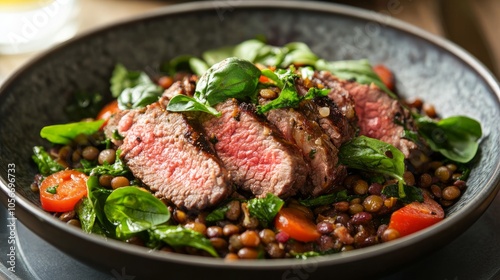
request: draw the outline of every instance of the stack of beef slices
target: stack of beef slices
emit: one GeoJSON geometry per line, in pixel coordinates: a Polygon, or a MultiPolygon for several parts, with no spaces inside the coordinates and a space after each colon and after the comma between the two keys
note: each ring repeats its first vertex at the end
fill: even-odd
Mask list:
{"type": "MultiPolygon", "coordinates": [[[[231,99],[216,105],[215,109],[222,113],[220,117],[198,112],[177,113],[165,110],[169,99],[178,94],[193,96],[195,79],[188,77],[176,82],[166,91],[158,102],[141,109],[127,110],[115,115],[108,123],[105,129],[108,136],[119,133],[124,139],[113,141],[120,147],[122,157],[136,178],[142,181],[157,196],[168,200],[180,208],[196,211],[215,206],[235,192],[262,198],[269,193],[285,198],[296,195],[307,197],[322,195],[339,189],[347,173],[347,168],[339,163],[338,154],[341,145],[358,135],[364,135],[390,143],[399,149],[408,157],[411,151],[417,148],[416,144],[403,138],[404,129],[413,129],[409,112],[397,101],[373,85],[362,85],[352,81],[341,80],[326,72],[316,72],[311,79],[296,79],[296,87],[299,94],[305,94],[310,87],[327,88],[331,90],[327,96],[302,101],[297,108],[274,109],[262,115],[256,113],[256,105],[231,99]]],[[[267,93],[258,99],[261,105],[271,100],[267,93]]]]}

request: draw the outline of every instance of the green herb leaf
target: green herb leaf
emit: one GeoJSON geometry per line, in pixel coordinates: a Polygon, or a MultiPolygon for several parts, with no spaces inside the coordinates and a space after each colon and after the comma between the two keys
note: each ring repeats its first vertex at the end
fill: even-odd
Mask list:
{"type": "Polygon", "coordinates": [[[117,64],[112,72],[112,76],[110,81],[111,87],[110,89],[113,97],[116,98],[121,94],[124,89],[128,88],[132,88],[139,84],[147,83],[151,82],[149,78],[145,73],[138,71],[130,71],[125,68],[122,64],[117,64]]]}
{"type": "Polygon", "coordinates": [[[330,90],[326,89],[310,88],[308,92],[305,96],[300,96],[295,86],[295,81],[299,76],[293,72],[293,68],[285,70],[283,69],[279,69],[274,72],[268,69],[261,70],[262,75],[268,78],[276,84],[281,90],[279,97],[263,105],[257,106],[257,111],[259,114],[263,114],[273,109],[284,108],[296,108],[302,100],[306,100],[321,96],[326,96],[330,90]]]}
{"type": "Polygon", "coordinates": [[[374,71],[369,61],[365,59],[359,60],[333,61],[326,61],[320,58],[314,65],[316,69],[330,71],[334,75],[340,78],[345,80],[354,79],[359,83],[364,84],[374,84],[384,91],[390,96],[395,99],[397,99],[396,94],[386,87],[380,78],[374,71]]]}
{"type": "Polygon", "coordinates": [[[77,136],[81,134],[90,135],[96,133],[100,128],[104,122],[104,120],[98,120],[94,121],[89,122],[85,121],[72,123],[53,125],[43,127],[40,132],[40,136],[55,144],[68,144],[77,136]]]}
{"type": "Polygon", "coordinates": [[[200,249],[205,251],[215,257],[219,257],[216,251],[209,240],[202,234],[196,231],[185,228],[181,226],[162,225],[158,225],[148,230],[151,238],[160,240],[164,242],[173,247],[184,246],[188,246],[200,249]]]}
{"type": "Polygon", "coordinates": [[[55,186],[51,186],[46,189],[46,192],[53,194],[56,194],[57,193],[57,189],[59,185],[53,185],[55,186]]]}
{"type": "Polygon", "coordinates": [[[477,152],[479,145],[478,141],[482,135],[482,131],[480,123],[473,119],[463,116],[455,116],[443,119],[437,122],[427,117],[420,116],[415,119],[419,134],[425,138],[433,151],[439,152],[449,159],[462,163],[466,163],[473,159],[477,152]]]}
{"type": "Polygon", "coordinates": [[[37,146],[33,147],[33,153],[32,158],[33,160],[36,164],[41,175],[46,176],[55,173],[64,169],[64,167],[57,163],[45,150],[42,146],[37,146]]]}
{"type": "Polygon", "coordinates": [[[143,191],[136,187],[128,186],[130,187],[122,187],[115,190],[110,194],[106,200],[104,207],[104,212],[108,220],[116,226],[116,233],[117,237],[122,238],[134,233],[140,232],[151,228],[156,225],[162,224],[170,219],[170,213],[167,207],[164,203],[147,191],[143,191]]]}
{"type": "Polygon", "coordinates": [[[248,208],[250,215],[256,217],[262,225],[262,226],[267,227],[270,222],[271,222],[282,207],[284,203],[284,201],[278,197],[270,193],[269,193],[263,198],[253,198],[248,201],[248,208]]]}
{"type": "Polygon", "coordinates": [[[335,192],[333,193],[320,196],[313,198],[299,200],[299,203],[307,207],[312,207],[331,204],[342,201],[347,201],[351,200],[353,196],[348,196],[347,191],[348,190],[343,190],[341,191],[335,192]]]}
{"type": "Polygon", "coordinates": [[[401,202],[405,203],[409,203],[417,201],[419,202],[423,202],[424,200],[423,194],[421,189],[417,187],[412,186],[404,185],[404,191],[405,195],[404,197],[400,197],[399,185],[392,184],[394,185],[388,185],[384,187],[381,193],[386,196],[389,197],[394,197],[398,198],[401,202]]]}
{"type": "Polygon", "coordinates": [[[95,232],[95,229],[99,228],[99,232],[104,233],[106,236],[115,237],[115,226],[111,224],[104,214],[104,205],[107,198],[111,193],[112,191],[104,188],[99,185],[99,181],[97,176],[90,176],[87,180],[87,198],[83,198],[82,202],[76,207],[82,226],[82,228],[85,232],[90,233],[95,232]]]}
{"type": "Polygon", "coordinates": [[[210,223],[216,222],[224,219],[225,217],[226,212],[229,210],[229,204],[228,206],[227,204],[217,208],[208,214],[205,218],[206,221],[210,223]]]}
{"type": "Polygon", "coordinates": [[[125,88],[122,92],[118,97],[118,105],[121,110],[132,109],[137,108],[141,108],[158,101],[162,93],[162,88],[156,85],[151,82],[150,84],[139,84],[132,88],[125,88]]]}
{"type": "Polygon", "coordinates": [[[340,147],[339,156],[339,162],[351,168],[388,175],[399,180],[399,197],[405,197],[404,187],[403,186],[404,182],[403,175],[405,170],[404,155],[400,150],[389,144],[382,141],[364,136],[359,136],[345,143],[340,147]]]}
{"type": "Polygon", "coordinates": [[[212,114],[217,116],[221,114],[211,107],[230,98],[235,98],[241,100],[252,100],[256,99],[258,81],[260,76],[260,70],[250,62],[232,57],[215,64],[202,75],[197,83],[194,96],[190,97],[179,95],[173,97],[168,103],[167,110],[176,112],[187,111],[200,111],[212,114]]]}
{"type": "Polygon", "coordinates": [[[208,113],[216,116],[220,116],[222,114],[207,104],[202,103],[193,97],[188,96],[184,95],[176,95],[170,100],[166,110],[174,112],[179,112],[198,111],[208,113]]]}

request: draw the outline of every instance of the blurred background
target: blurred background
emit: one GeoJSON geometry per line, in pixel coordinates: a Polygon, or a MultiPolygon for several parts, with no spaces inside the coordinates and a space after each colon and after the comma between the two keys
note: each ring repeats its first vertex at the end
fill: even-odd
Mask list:
{"type": "MultiPolygon", "coordinates": [[[[390,16],[404,21],[426,30],[436,35],[447,38],[467,50],[477,58],[498,77],[500,76],[500,37],[497,29],[500,25],[500,1],[494,0],[339,0],[337,1],[328,1],[370,10],[390,16]]],[[[153,10],[157,8],[187,1],[145,0],[73,0],[77,5],[74,19],[76,34],[81,33],[106,24],[118,21],[153,10]]],[[[31,58],[43,50],[42,44],[38,44],[41,48],[34,51],[17,54],[3,54],[0,50],[0,83],[31,58]]],[[[0,21],[10,12],[6,5],[14,3],[44,2],[50,4],[58,1],[66,3],[71,3],[66,0],[0,0],[0,21]]],[[[240,0],[224,0],[229,5],[237,5],[240,0]]],[[[40,15],[33,17],[33,22],[44,20],[40,15]]],[[[24,22],[28,27],[35,28],[32,22],[24,22]]]]}

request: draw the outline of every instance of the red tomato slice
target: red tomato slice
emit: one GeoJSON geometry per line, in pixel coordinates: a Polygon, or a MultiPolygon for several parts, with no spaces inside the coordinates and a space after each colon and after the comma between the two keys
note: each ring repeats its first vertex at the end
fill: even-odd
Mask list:
{"type": "Polygon", "coordinates": [[[43,209],[49,212],[65,212],[73,210],[77,202],[82,198],[87,195],[87,187],[86,183],[88,176],[81,172],[74,170],[63,170],[50,175],[43,180],[39,188],[41,204],[43,209]]]}
{"type": "Polygon", "coordinates": [[[396,230],[400,233],[400,236],[405,236],[428,227],[444,219],[444,211],[440,204],[439,204],[427,195],[424,195],[424,203],[417,202],[413,202],[394,212],[391,216],[389,227],[396,230]]]}
{"type": "Polygon", "coordinates": [[[114,100],[104,106],[98,114],[96,118],[98,120],[105,120],[105,121],[102,126],[103,127],[104,127],[111,116],[116,113],[120,111],[121,111],[118,106],[118,104],[117,100],[114,100]]]}
{"type": "Polygon", "coordinates": [[[286,233],[292,238],[299,241],[306,242],[314,241],[321,236],[316,227],[313,221],[306,217],[306,214],[298,209],[292,208],[282,208],[278,213],[275,219],[275,228],[286,233]]]}
{"type": "Polygon", "coordinates": [[[373,69],[378,76],[379,76],[382,81],[386,86],[388,88],[391,90],[394,90],[394,78],[393,73],[385,66],[380,64],[374,66],[373,69]]]}

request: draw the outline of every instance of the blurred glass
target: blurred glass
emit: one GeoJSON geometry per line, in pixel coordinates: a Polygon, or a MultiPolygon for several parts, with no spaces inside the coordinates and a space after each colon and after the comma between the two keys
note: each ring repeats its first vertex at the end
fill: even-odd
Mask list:
{"type": "Polygon", "coordinates": [[[73,36],[76,32],[78,27],[77,16],[79,8],[78,0],[0,0],[0,54],[15,54],[36,51],[46,48],[63,41],[73,36]]]}

